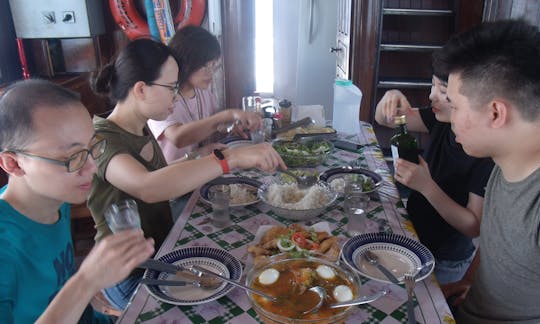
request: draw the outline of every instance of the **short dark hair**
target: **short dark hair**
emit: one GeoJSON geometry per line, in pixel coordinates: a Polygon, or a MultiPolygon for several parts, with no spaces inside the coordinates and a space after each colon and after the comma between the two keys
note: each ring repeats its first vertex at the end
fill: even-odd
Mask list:
{"type": "Polygon", "coordinates": [[[485,23],[461,34],[452,37],[444,47],[434,55],[434,63],[449,73],[459,73],[462,81],[460,92],[476,104],[482,105],[500,95],[515,105],[523,118],[532,121],[537,120],[540,115],[540,33],[538,28],[520,19],[518,20],[504,20],[485,23]]]}
{"type": "Polygon", "coordinates": [[[193,73],[211,61],[218,59],[221,55],[221,50],[217,38],[204,28],[196,26],[186,26],[177,31],[169,42],[169,46],[176,57],[180,67],[180,76],[179,80],[181,85],[185,83],[193,73]]]}
{"type": "Polygon", "coordinates": [[[152,82],[159,78],[162,66],[170,56],[174,58],[169,48],[165,45],[159,42],[143,38],[131,42],[120,52],[115,60],[104,66],[100,72],[92,77],[91,84],[92,88],[95,93],[106,95],[115,103],[126,99],[130,90],[137,82],[142,81],[147,83],[152,82]]]}
{"type": "Polygon", "coordinates": [[[432,61],[432,74],[442,81],[443,81],[447,83],[448,81],[448,73],[440,66],[438,64],[436,57],[437,54],[438,56],[437,50],[432,53],[433,60],[432,61]]]}
{"type": "Polygon", "coordinates": [[[36,109],[43,107],[58,109],[65,109],[73,106],[73,104],[82,105],[78,94],[70,90],[49,81],[38,79],[31,79],[17,82],[7,87],[4,93],[0,99],[0,151],[6,151],[22,149],[32,142],[35,135],[33,132],[33,115],[36,109]]]}

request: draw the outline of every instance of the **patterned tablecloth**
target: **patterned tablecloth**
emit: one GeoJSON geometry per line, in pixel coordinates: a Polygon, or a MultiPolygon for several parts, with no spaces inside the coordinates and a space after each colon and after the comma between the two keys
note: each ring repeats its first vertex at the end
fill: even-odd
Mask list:
{"type": "MultiPolygon", "coordinates": [[[[232,225],[221,229],[213,227],[208,220],[212,208],[200,201],[199,192],[195,191],[158,253],[159,257],[177,248],[191,246],[207,246],[225,249],[245,264],[248,256],[247,247],[254,239],[258,228],[263,225],[288,225],[294,222],[275,215],[262,203],[244,207],[231,209],[232,225]]],[[[149,294],[145,287],[140,286],[130,305],[119,319],[118,323],[254,323],[261,322],[252,308],[245,292],[237,288],[218,300],[195,306],[178,306],[160,302],[149,294]]],[[[378,222],[379,231],[391,232],[417,239],[416,233],[407,215],[399,196],[370,124],[362,123],[360,134],[346,138],[363,145],[357,152],[352,152],[336,149],[330,159],[323,165],[319,167],[320,171],[338,166],[353,165],[369,169],[383,175],[384,183],[377,197],[373,197],[369,205],[367,217],[378,222]]],[[[362,278],[362,292],[367,294],[386,287],[390,290],[389,294],[370,304],[358,306],[349,318],[346,323],[407,323],[406,304],[407,296],[404,287],[362,278]]],[[[417,321],[421,323],[455,323],[451,313],[433,274],[415,286],[416,306],[415,310],[417,321]]],[[[340,201],[313,222],[326,221],[329,225],[332,234],[340,237],[342,243],[348,238],[345,229],[347,221],[340,201]]],[[[256,171],[243,171],[240,175],[260,179],[269,176],[256,171]]]]}

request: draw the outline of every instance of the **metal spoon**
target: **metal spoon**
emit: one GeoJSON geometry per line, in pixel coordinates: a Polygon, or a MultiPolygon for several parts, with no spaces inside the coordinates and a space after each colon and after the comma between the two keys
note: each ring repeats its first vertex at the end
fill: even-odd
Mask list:
{"type": "Polygon", "coordinates": [[[223,123],[224,124],[219,124],[216,131],[228,134],[231,132],[236,125],[240,124],[241,121],[239,119],[235,119],[231,124],[227,125],[223,123]]]}
{"type": "MultiPolygon", "coordinates": [[[[345,307],[363,304],[369,303],[374,301],[387,294],[388,292],[387,290],[383,290],[369,296],[363,296],[363,297],[344,302],[340,302],[328,305],[329,308],[334,308],[345,307]]],[[[318,303],[312,308],[308,310],[303,312],[304,315],[318,310],[322,306],[323,302],[326,297],[326,293],[324,289],[319,286],[315,286],[308,290],[316,293],[320,298],[318,303]]]]}
{"type": "Polygon", "coordinates": [[[399,281],[392,272],[379,263],[378,258],[378,256],[374,253],[368,250],[366,250],[363,255],[363,256],[370,264],[375,266],[382,273],[393,283],[395,284],[399,284],[400,282],[399,281]]]}
{"type": "Polygon", "coordinates": [[[244,285],[231,279],[209,270],[201,267],[194,265],[188,268],[192,271],[198,271],[202,277],[202,275],[209,275],[211,276],[227,282],[233,285],[253,293],[261,296],[272,301],[276,301],[279,299],[277,298],[269,295],[263,292],[253,288],[244,285]]]}
{"type": "Polygon", "coordinates": [[[301,176],[294,174],[294,173],[284,169],[280,169],[280,172],[284,173],[294,178],[296,181],[300,189],[303,189],[311,187],[317,183],[318,179],[316,176],[312,175],[301,175],[301,176]]]}
{"type": "MultiPolygon", "coordinates": [[[[187,282],[204,289],[215,289],[221,285],[222,281],[216,278],[208,276],[203,276],[200,271],[193,271],[189,268],[186,268],[176,265],[153,259],[147,259],[137,267],[147,269],[149,269],[160,272],[164,272],[174,274],[178,280],[160,280],[163,281],[168,281],[170,285],[174,285],[178,286],[184,284],[172,284],[169,282],[187,282]]],[[[166,285],[164,282],[162,285],[166,285]]]]}

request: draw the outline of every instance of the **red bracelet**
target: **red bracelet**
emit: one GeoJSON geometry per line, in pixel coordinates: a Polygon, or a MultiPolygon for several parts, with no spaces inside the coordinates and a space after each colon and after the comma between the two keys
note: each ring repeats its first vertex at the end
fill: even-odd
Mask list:
{"type": "Polygon", "coordinates": [[[220,163],[223,173],[223,174],[227,174],[230,171],[228,163],[225,157],[221,151],[217,149],[214,149],[213,154],[214,158],[220,163]]]}

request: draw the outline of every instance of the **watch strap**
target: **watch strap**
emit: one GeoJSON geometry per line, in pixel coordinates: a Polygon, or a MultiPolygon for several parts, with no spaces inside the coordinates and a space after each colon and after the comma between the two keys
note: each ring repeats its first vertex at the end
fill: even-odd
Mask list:
{"type": "Polygon", "coordinates": [[[221,151],[217,149],[214,149],[213,154],[213,155],[215,159],[220,165],[224,174],[226,174],[230,171],[228,163],[225,157],[221,151]]]}

